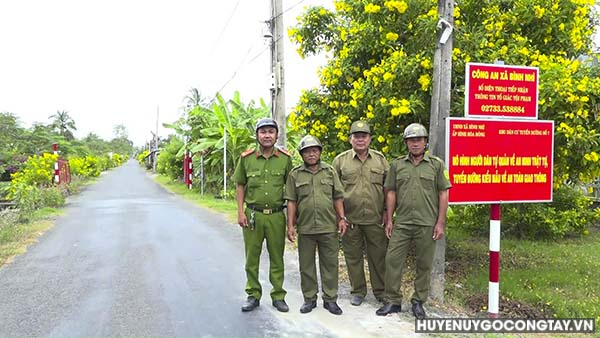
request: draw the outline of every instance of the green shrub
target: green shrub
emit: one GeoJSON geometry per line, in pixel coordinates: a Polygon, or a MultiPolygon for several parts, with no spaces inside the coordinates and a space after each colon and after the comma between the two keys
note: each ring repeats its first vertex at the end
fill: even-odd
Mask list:
{"type": "MultiPolygon", "coordinates": [[[[586,233],[588,228],[600,221],[600,211],[593,209],[591,200],[584,196],[583,192],[578,188],[566,185],[554,190],[552,203],[529,203],[507,204],[502,205],[501,218],[502,233],[519,238],[536,239],[544,238],[548,239],[564,237],[568,235],[580,235],[586,233]]],[[[448,223],[450,227],[456,226],[471,233],[483,235],[488,233],[490,212],[488,205],[473,205],[469,206],[452,206],[452,213],[449,217],[448,223]]]]}
{"type": "Polygon", "coordinates": [[[157,158],[157,170],[159,174],[165,175],[174,180],[183,178],[183,155],[177,156],[178,153],[183,146],[183,141],[175,137],[173,137],[161,151],[157,158]]]}
{"type": "Polygon", "coordinates": [[[73,158],[69,159],[69,163],[72,174],[87,177],[98,177],[102,171],[102,167],[108,167],[108,159],[106,156],[106,160],[102,160],[97,157],[93,156],[84,156],[86,157],[73,158]]]}
{"type": "Polygon", "coordinates": [[[41,156],[33,155],[26,160],[20,170],[11,175],[12,179],[11,184],[8,190],[8,198],[13,199],[18,189],[22,190],[21,186],[44,187],[49,186],[53,183],[54,173],[54,164],[57,159],[57,155],[45,153],[41,156]]]}

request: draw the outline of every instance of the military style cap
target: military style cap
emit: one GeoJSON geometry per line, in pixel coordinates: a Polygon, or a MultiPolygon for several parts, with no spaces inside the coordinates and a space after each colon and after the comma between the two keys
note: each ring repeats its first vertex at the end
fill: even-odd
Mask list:
{"type": "Polygon", "coordinates": [[[356,121],[352,123],[350,130],[350,134],[352,134],[358,132],[362,132],[366,133],[371,134],[371,131],[369,126],[367,122],[363,121],[356,121]]]}
{"type": "Polygon", "coordinates": [[[274,127],[278,132],[278,126],[275,120],[271,118],[263,118],[259,119],[256,125],[255,130],[256,132],[257,130],[263,127],[268,127],[266,126],[274,127]]]}
{"type": "Polygon", "coordinates": [[[422,125],[418,123],[412,123],[406,127],[403,134],[403,138],[405,139],[421,137],[428,137],[428,133],[425,127],[422,125]]]}
{"type": "Polygon", "coordinates": [[[301,152],[305,149],[311,147],[315,146],[318,147],[322,150],[322,145],[321,143],[315,136],[311,135],[305,135],[301,140],[298,147],[298,151],[301,152]]]}

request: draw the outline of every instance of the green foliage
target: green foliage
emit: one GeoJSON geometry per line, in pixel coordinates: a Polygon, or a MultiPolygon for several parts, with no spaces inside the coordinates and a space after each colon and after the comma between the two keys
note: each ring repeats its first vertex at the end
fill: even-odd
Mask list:
{"type": "Polygon", "coordinates": [[[183,154],[179,155],[179,152],[183,146],[183,141],[176,137],[170,137],[165,147],[161,151],[157,159],[157,169],[158,173],[166,176],[173,180],[183,179],[183,154]]]}
{"type": "MultiPolygon", "coordinates": [[[[562,186],[554,191],[552,203],[534,203],[508,204],[502,205],[502,233],[517,238],[549,238],[560,238],[570,235],[580,235],[589,233],[589,229],[600,221],[600,209],[593,209],[591,200],[585,197],[582,190],[571,186],[562,186]]],[[[489,205],[476,205],[472,206],[453,206],[448,221],[449,227],[456,227],[464,231],[480,235],[487,234],[490,214],[489,205]]]]}
{"type": "MultiPolygon", "coordinates": [[[[408,123],[419,122],[428,125],[429,119],[433,74],[433,54],[436,46],[437,2],[432,0],[368,1],[340,0],[335,2],[335,11],[313,6],[300,16],[298,24],[289,30],[290,39],[298,45],[299,53],[304,56],[326,51],[331,57],[327,64],[319,70],[320,86],[305,91],[290,118],[292,128],[303,130],[318,137],[324,142],[326,159],[346,149],[350,122],[361,119],[370,122],[373,132],[373,147],[394,158],[404,151],[401,135],[403,129],[408,123]]],[[[590,53],[591,37],[597,18],[593,10],[594,0],[510,0],[493,0],[489,1],[463,0],[456,2],[454,13],[452,96],[452,116],[464,116],[465,63],[470,62],[492,63],[503,59],[507,65],[539,66],[539,118],[556,121],[554,183],[556,187],[566,182],[587,182],[600,175],[600,156],[597,150],[600,146],[600,82],[597,66],[576,60],[579,56],[590,53]]]]}
{"type": "Polygon", "coordinates": [[[108,166],[107,163],[108,161],[101,158],[96,157],[92,156],[86,156],[81,158],[73,158],[69,160],[69,163],[72,175],[77,175],[87,177],[98,177],[103,169],[104,167],[104,171],[108,166]]]}
{"type": "MultiPolygon", "coordinates": [[[[206,182],[206,190],[213,193],[221,193],[223,185],[223,148],[226,129],[227,152],[226,156],[227,176],[231,177],[235,168],[235,164],[239,156],[243,151],[256,144],[254,127],[256,122],[259,118],[270,116],[269,109],[261,99],[260,106],[255,106],[254,101],[250,101],[247,105],[241,102],[240,95],[237,91],[231,100],[225,100],[221,95],[217,95],[214,103],[210,106],[195,105],[188,113],[186,118],[178,121],[171,125],[164,125],[177,131],[180,136],[189,138],[187,149],[193,153],[194,168],[199,168],[200,157],[203,157],[206,182]]],[[[178,153],[177,158],[183,157],[184,150],[183,146],[178,153]]]]}
{"type": "Polygon", "coordinates": [[[14,197],[18,190],[23,188],[20,186],[30,186],[35,188],[40,187],[47,187],[52,184],[54,175],[54,164],[57,160],[57,156],[53,154],[45,153],[41,156],[34,155],[28,158],[23,164],[21,170],[13,174],[12,175],[12,181],[9,189],[8,198],[11,199],[14,197]]]}
{"type": "Polygon", "coordinates": [[[141,166],[144,162],[146,158],[150,153],[149,150],[145,150],[143,151],[137,155],[136,159],[141,166]]]}

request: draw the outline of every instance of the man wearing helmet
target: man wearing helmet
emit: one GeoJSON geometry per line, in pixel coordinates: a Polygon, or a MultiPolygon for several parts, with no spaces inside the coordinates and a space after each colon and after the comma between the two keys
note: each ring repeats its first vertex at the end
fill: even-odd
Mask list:
{"type": "Polygon", "coordinates": [[[304,163],[292,169],[287,180],[284,198],[288,201],[287,208],[288,239],[294,242],[296,229],[298,234],[298,249],[301,286],[304,302],[300,309],[301,314],[311,312],[316,306],[318,287],[315,257],[316,249],[319,254],[319,265],[321,276],[322,295],[324,308],[333,314],[340,315],[342,310],[337,303],[338,281],[338,268],[339,234],[343,236],[346,230],[346,219],[343,206],[343,187],[334,169],[329,165],[320,161],[322,146],[319,140],[311,135],[307,135],[301,141],[298,148],[304,163]]]}
{"type": "Polygon", "coordinates": [[[247,279],[245,290],[248,296],[241,309],[245,312],[251,311],[259,306],[262,293],[262,288],[258,276],[260,259],[263,243],[266,239],[269,256],[269,279],[272,285],[271,296],[273,306],[280,312],[288,312],[289,308],[284,299],[287,292],[283,289],[284,271],[284,263],[283,259],[286,229],[285,224],[283,190],[288,175],[292,167],[291,157],[288,152],[275,146],[277,140],[278,128],[277,123],[272,118],[263,118],[258,120],[255,128],[258,147],[245,151],[241,155],[234,174],[234,179],[237,185],[236,190],[238,217],[238,224],[242,227],[245,247],[245,255],[246,261],[245,268],[247,279]]]}
{"type": "Polygon", "coordinates": [[[402,295],[400,291],[403,269],[410,242],[414,240],[416,253],[416,275],[414,285],[414,292],[411,298],[413,315],[418,318],[424,318],[426,314],[422,305],[428,298],[431,271],[435,247],[435,241],[443,238],[448,201],[448,190],[451,186],[443,160],[426,153],[428,133],[424,126],[415,122],[404,129],[403,137],[409,153],[393,161],[385,182],[387,211],[388,217],[385,229],[387,237],[390,239],[386,256],[385,291],[386,304],[376,311],[376,315],[385,315],[401,311],[402,295]],[[392,221],[395,212],[396,219],[392,221]]]}
{"type": "Polygon", "coordinates": [[[350,127],[350,142],[353,148],[339,154],[333,161],[333,166],[338,174],[344,187],[344,208],[350,225],[342,239],[342,245],[351,286],[352,297],[350,303],[355,306],[361,305],[367,293],[367,287],[364,268],[364,256],[366,250],[370,280],[373,293],[376,299],[383,300],[384,292],[385,258],[388,241],[384,229],[384,195],[383,184],[389,168],[388,162],[382,153],[369,148],[371,140],[371,129],[366,121],[355,121],[350,127]]]}

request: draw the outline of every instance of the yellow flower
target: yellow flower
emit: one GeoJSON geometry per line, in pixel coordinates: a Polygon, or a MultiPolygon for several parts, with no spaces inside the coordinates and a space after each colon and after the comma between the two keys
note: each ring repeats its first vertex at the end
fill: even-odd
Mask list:
{"type": "Polygon", "coordinates": [[[364,6],[364,11],[367,13],[376,13],[380,11],[381,9],[381,7],[370,3],[364,6]]]}
{"type": "Polygon", "coordinates": [[[389,32],[386,35],[386,39],[392,41],[396,41],[398,39],[399,35],[397,33],[389,32]]]}
{"type": "Polygon", "coordinates": [[[425,59],[420,63],[423,68],[426,69],[430,69],[432,68],[431,61],[429,59],[425,59]]]}
{"type": "Polygon", "coordinates": [[[381,135],[379,135],[377,139],[377,140],[379,143],[383,143],[385,142],[385,138],[381,135]]]}
{"type": "Polygon", "coordinates": [[[384,4],[386,8],[390,9],[391,10],[396,10],[400,13],[404,13],[407,10],[408,6],[406,2],[404,1],[386,1],[384,4]]]}
{"type": "Polygon", "coordinates": [[[546,10],[545,8],[541,8],[539,5],[536,5],[534,6],[535,16],[538,18],[544,17],[543,16],[546,10]]]}
{"type": "Polygon", "coordinates": [[[375,116],[373,112],[368,112],[367,111],[366,116],[368,119],[373,119],[375,116]]]}
{"type": "Polygon", "coordinates": [[[319,11],[319,15],[323,16],[328,13],[327,12],[324,8],[323,9],[322,7],[319,11]]]}
{"type": "Polygon", "coordinates": [[[388,81],[394,78],[394,75],[390,74],[392,73],[386,72],[383,76],[383,80],[386,81],[388,81]]]}
{"type": "Polygon", "coordinates": [[[418,82],[421,86],[421,88],[424,92],[425,91],[428,89],[431,82],[430,76],[428,74],[424,74],[419,77],[418,82]]]}
{"type": "Polygon", "coordinates": [[[387,153],[389,152],[389,148],[388,146],[384,146],[381,150],[383,153],[387,153]]]}
{"type": "Polygon", "coordinates": [[[385,98],[380,98],[380,102],[383,106],[384,105],[387,103],[387,99],[385,98]]]}

